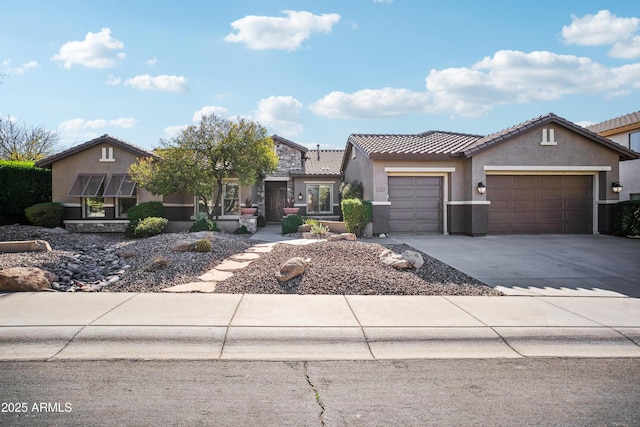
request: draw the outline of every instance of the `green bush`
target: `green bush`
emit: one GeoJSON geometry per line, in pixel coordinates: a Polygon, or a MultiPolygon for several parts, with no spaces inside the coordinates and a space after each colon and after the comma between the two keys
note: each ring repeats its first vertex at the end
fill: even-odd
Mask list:
{"type": "Polygon", "coordinates": [[[157,201],[150,201],[141,203],[130,208],[127,212],[127,218],[131,221],[142,220],[146,218],[153,217],[163,217],[164,213],[164,207],[162,203],[157,201]]]}
{"type": "Polygon", "coordinates": [[[234,234],[238,235],[245,234],[250,234],[250,232],[245,225],[244,225],[234,230],[234,234]]]}
{"type": "Polygon", "coordinates": [[[51,201],[52,190],[51,183],[51,169],[36,168],[32,162],[20,162],[0,160],[0,226],[4,223],[21,222],[25,222],[25,209],[33,205],[51,201]]]}
{"type": "Polygon", "coordinates": [[[194,245],[194,251],[197,252],[210,252],[212,248],[212,245],[210,241],[206,239],[203,239],[196,241],[194,245]]]}
{"type": "Polygon", "coordinates": [[[640,236],[640,200],[631,200],[618,203],[613,207],[613,227],[612,234],[619,236],[640,236]]]}
{"type": "Polygon", "coordinates": [[[148,217],[138,222],[133,231],[134,237],[140,238],[141,237],[149,237],[157,235],[161,233],[164,229],[168,223],[168,221],[166,218],[154,217],[148,217]]]}
{"type": "Polygon", "coordinates": [[[25,209],[25,217],[34,225],[50,228],[54,228],[60,225],[64,212],[64,207],[63,203],[51,202],[43,203],[36,204],[25,209]]]}
{"type": "Polygon", "coordinates": [[[289,215],[285,217],[281,220],[282,234],[288,234],[297,232],[299,226],[303,224],[303,217],[299,215],[293,214],[295,215],[289,215]]]}
{"type": "Polygon", "coordinates": [[[372,213],[372,204],[369,200],[351,199],[344,199],[341,203],[341,207],[344,219],[345,225],[348,231],[357,235],[357,236],[361,236],[366,224],[371,221],[372,213]]]}
{"type": "Polygon", "coordinates": [[[219,231],[216,221],[209,219],[205,213],[199,213],[196,215],[196,219],[189,229],[189,232],[214,231],[219,231]]]}
{"type": "Polygon", "coordinates": [[[305,218],[304,220],[304,224],[313,226],[321,224],[320,223],[320,221],[318,219],[312,218],[305,218]]]}
{"type": "Polygon", "coordinates": [[[134,221],[129,221],[129,222],[125,228],[125,236],[129,238],[135,238],[135,230],[140,221],[141,220],[132,220],[134,221]]]}
{"type": "Polygon", "coordinates": [[[363,199],[363,186],[361,182],[357,181],[354,181],[349,183],[345,182],[342,183],[339,188],[339,191],[341,199],[363,199]]]}

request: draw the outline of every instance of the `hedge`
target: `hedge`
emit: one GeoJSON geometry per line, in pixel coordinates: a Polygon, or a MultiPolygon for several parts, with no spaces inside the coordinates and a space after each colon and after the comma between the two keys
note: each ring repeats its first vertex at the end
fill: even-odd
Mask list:
{"type": "Polygon", "coordinates": [[[25,215],[29,222],[34,225],[43,227],[52,228],[58,227],[61,223],[64,213],[64,206],[62,203],[52,202],[42,203],[36,204],[25,209],[25,215]]]}
{"type": "Polygon", "coordinates": [[[370,222],[372,217],[372,201],[356,199],[345,199],[340,202],[346,228],[349,232],[354,233],[358,236],[361,236],[368,222],[370,222]]]}
{"type": "Polygon", "coordinates": [[[624,201],[616,204],[613,208],[613,227],[612,234],[619,236],[640,236],[640,200],[631,200],[629,201],[624,201]]]}
{"type": "Polygon", "coordinates": [[[281,221],[282,234],[287,234],[294,233],[298,231],[298,227],[303,224],[303,217],[299,215],[293,214],[295,215],[289,215],[283,218],[281,221]]]}
{"type": "Polygon", "coordinates": [[[127,218],[133,222],[142,220],[149,217],[163,217],[164,213],[164,207],[162,203],[157,201],[150,201],[141,203],[130,208],[127,212],[127,218]]]}
{"type": "Polygon", "coordinates": [[[51,169],[36,168],[33,162],[21,162],[0,160],[0,224],[15,221],[25,222],[24,213],[25,209],[36,204],[51,201],[52,188],[51,183],[51,169]]]}

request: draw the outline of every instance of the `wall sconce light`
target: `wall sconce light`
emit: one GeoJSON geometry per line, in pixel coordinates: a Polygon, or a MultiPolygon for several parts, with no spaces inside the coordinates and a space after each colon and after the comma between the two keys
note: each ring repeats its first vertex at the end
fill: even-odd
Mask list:
{"type": "Polygon", "coordinates": [[[486,191],[486,187],[484,183],[483,182],[479,182],[477,185],[477,190],[479,194],[484,194],[486,191]]]}
{"type": "Polygon", "coordinates": [[[303,194],[300,192],[298,195],[298,200],[302,201],[303,199],[303,194]]]}
{"type": "Polygon", "coordinates": [[[622,191],[623,187],[618,181],[612,183],[611,187],[614,193],[619,193],[622,191]]]}

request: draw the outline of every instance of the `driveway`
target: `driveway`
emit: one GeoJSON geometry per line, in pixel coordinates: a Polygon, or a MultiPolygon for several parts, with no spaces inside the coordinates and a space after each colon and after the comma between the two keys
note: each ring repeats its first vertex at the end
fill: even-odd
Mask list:
{"type": "Polygon", "coordinates": [[[509,295],[588,296],[619,296],[640,297],[640,240],[601,235],[515,235],[478,237],[435,235],[407,236],[392,236],[394,240],[407,244],[509,295]]]}

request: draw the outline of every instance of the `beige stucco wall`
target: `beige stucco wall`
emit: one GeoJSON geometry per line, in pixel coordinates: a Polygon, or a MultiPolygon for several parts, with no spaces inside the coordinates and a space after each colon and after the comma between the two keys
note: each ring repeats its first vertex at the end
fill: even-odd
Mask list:
{"type": "Polygon", "coordinates": [[[366,157],[364,153],[354,146],[352,146],[352,149],[348,156],[344,172],[344,182],[349,182],[360,181],[363,185],[363,198],[367,200],[374,200],[373,173],[373,166],[371,161],[366,157]]]}

